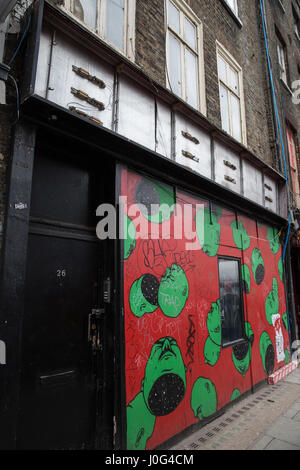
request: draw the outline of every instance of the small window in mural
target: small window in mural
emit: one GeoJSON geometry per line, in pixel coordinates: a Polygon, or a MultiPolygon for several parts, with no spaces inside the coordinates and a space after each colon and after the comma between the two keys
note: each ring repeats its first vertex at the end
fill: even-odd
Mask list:
{"type": "Polygon", "coordinates": [[[223,258],[219,258],[219,275],[220,297],[220,308],[222,331],[222,343],[224,347],[236,341],[244,338],[244,326],[243,304],[241,284],[240,261],[235,259],[223,258]]]}

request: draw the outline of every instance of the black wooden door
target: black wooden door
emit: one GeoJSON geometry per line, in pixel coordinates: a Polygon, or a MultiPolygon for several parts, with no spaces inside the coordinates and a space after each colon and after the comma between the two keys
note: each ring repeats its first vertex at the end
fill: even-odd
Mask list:
{"type": "Polygon", "coordinates": [[[95,211],[102,197],[100,173],[94,165],[83,163],[86,159],[81,156],[71,158],[62,151],[50,151],[39,147],[35,159],[32,192],[26,278],[25,305],[22,332],[22,368],[17,436],[17,448],[22,449],[74,449],[93,448],[95,444],[95,429],[100,427],[95,418],[99,415],[99,390],[103,381],[102,358],[103,348],[100,328],[101,316],[105,312],[101,290],[104,275],[103,260],[103,244],[95,236],[95,211]]]}

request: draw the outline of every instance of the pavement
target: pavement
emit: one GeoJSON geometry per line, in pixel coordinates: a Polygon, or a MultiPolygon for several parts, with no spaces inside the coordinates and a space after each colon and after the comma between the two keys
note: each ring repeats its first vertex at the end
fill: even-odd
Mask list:
{"type": "Polygon", "coordinates": [[[240,399],[226,410],[223,414],[187,437],[173,445],[169,450],[254,450],[300,450],[300,366],[297,369],[274,385],[265,384],[252,394],[240,399]]]}

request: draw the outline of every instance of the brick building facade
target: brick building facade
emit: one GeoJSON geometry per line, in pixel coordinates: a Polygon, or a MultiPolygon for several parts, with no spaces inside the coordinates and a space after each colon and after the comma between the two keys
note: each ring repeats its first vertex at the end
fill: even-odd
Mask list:
{"type": "Polygon", "coordinates": [[[9,25],[1,36],[5,48],[1,62],[7,65],[14,56],[0,110],[0,228],[1,246],[0,339],[6,346],[6,361],[0,364],[0,435],[3,448],[58,448],[153,449],[185,431],[205,424],[208,419],[243,394],[249,392],[292,359],[292,342],[297,338],[299,265],[299,254],[292,241],[297,235],[299,164],[298,130],[300,117],[293,87],[299,76],[299,2],[274,0],[208,0],[204,2],[193,0],[100,0],[87,4],[78,0],[13,2],[9,25]],[[144,232],[126,207],[126,240],[99,240],[95,232],[102,204],[114,206],[122,213],[119,196],[140,209],[139,215],[150,224],[144,232]],[[198,247],[195,251],[186,248],[187,234],[181,239],[147,236],[160,225],[163,231],[170,220],[181,227],[185,219],[175,217],[186,204],[192,207],[191,221],[198,247]],[[150,203],[166,203],[170,213],[145,214],[150,203]],[[200,234],[201,220],[204,226],[203,239],[200,234]]]}

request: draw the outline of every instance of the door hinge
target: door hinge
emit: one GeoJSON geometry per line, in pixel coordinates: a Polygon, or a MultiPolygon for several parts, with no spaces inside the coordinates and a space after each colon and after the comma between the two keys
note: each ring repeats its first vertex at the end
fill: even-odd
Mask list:
{"type": "Polygon", "coordinates": [[[109,277],[105,279],[103,283],[103,299],[104,303],[110,303],[111,301],[111,280],[109,277]]]}

